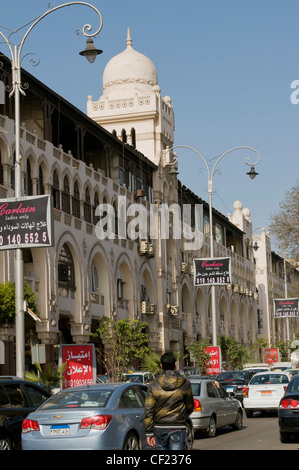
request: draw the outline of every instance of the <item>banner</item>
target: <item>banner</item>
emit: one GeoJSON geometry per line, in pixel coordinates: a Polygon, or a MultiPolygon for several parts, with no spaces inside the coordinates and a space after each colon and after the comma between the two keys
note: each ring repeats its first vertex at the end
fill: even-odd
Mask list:
{"type": "Polygon", "coordinates": [[[20,198],[8,198],[0,200],[0,250],[9,249],[54,246],[53,214],[50,194],[39,196],[28,196],[20,198]]]}
{"type": "Polygon", "coordinates": [[[231,258],[202,258],[198,259],[194,259],[194,286],[213,285],[224,285],[231,284],[231,258]]]}
{"type": "Polygon", "coordinates": [[[264,348],[264,363],[270,364],[279,362],[280,361],[280,357],[279,348],[264,348]]]}
{"type": "Polygon", "coordinates": [[[299,315],[299,299],[297,298],[292,298],[288,299],[274,299],[274,318],[279,318],[298,317],[299,315]]]}
{"type": "Polygon", "coordinates": [[[209,347],[204,348],[210,355],[210,360],[208,363],[207,375],[216,375],[220,374],[221,370],[221,351],[219,346],[213,346],[209,347]]]}
{"type": "Polygon", "coordinates": [[[88,344],[73,344],[69,345],[60,345],[60,354],[59,363],[62,364],[66,363],[67,365],[65,372],[64,370],[62,388],[74,387],[76,386],[95,383],[96,379],[96,362],[94,345],[88,344]]]}

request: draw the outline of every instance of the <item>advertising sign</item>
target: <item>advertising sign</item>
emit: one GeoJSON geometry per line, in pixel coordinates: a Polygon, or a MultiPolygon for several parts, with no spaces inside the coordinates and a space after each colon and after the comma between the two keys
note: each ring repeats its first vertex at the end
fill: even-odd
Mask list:
{"type": "Polygon", "coordinates": [[[194,286],[211,285],[222,285],[231,284],[231,258],[202,258],[198,259],[194,259],[194,286]]]}
{"type": "Polygon", "coordinates": [[[96,362],[94,345],[88,344],[72,344],[70,345],[61,345],[60,350],[60,363],[67,364],[66,370],[64,371],[63,378],[62,388],[73,387],[86,384],[91,384],[95,383],[96,377],[96,362]]]}
{"type": "Polygon", "coordinates": [[[206,347],[205,350],[210,354],[210,358],[211,358],[208,364],[207,374],[209,375],[213,375],[220,374],[221,370],[221,351],[219,346],[213,346],[209,347],[206,347]]]}
{"type": "Polygon", "coordinates": [[[299,299],[297,298],[292,298],[288,299],[274,299],[274,318],[278,318],[297,317],[299,316],[299,299]]]}
{"type": "Polygon", "coordinates": [[[53,214],[50,194],[39,196],[28,196],[20,198],[8,198],[0,200],[0,249],[28,248],[54,246],[53,225],[53,214]]]}
{"type": "Polygon", "coordinates": [[[268,364],[279,362],[280,358],[279,348],[264,348],[264,362],[268,364]]]}

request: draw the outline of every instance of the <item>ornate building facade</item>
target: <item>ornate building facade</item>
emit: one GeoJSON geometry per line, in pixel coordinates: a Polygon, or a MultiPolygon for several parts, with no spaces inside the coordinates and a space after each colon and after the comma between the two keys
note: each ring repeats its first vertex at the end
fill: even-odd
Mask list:
{"type": "MultiPolygon", "coordinates": [[[[174,145],[174,110],[169,96],[162,97],[154,64],[147,58],[133,49],[131,37],[128,30],[126,49],[108,62],[103,75],[103,95],[96,101],[88,96],[87,116],[23,70],[23,80],[30,84],[21,102],[21,134],[23,195],[51,194],[53,199],[55,246],[48,248],[24,249],[24,277],[37,295],[39,322],[26,318],[26,366],[31,366],[30,346],[39,343],[46,344],[46,362],[57,360],[59,344],[90,342],[90,334],[104,315],[114,320],[127,318],[146,321],[151,349],[159,354],[168,349],[185,353],[188,345],[200,338],[209,337],[212,333],[210,287],[195,287],[193,279],[193,258],[209,257],[208,204],[179,181],[171,163],[173,154],[166,149],[174,145]],[[184,238],[174,236],[174,227],[182,219],[184,206],[202,208],[202,243],[192,250],[184,238]],[[178,210],[179,218],[169,210],[165,224],[163,209],[173,206],[178,210]],[[137,217],[142,212],[144,219],[137,217]],[[154,230],[149,230],[154,221],[154,230]]],[[[253,344],[258,336],[258,300],[250,212],[237,200],[232,215],[227,217],[214,209],[214,254],[218,257],[232,257],[232,285],[216,288],[217,333],[234,337],[245,345],[253,344]]],[[[14,196],[14,114],[11,99],[0,107],[0,199],[14,196]]],[[[0,324],[0,339],[5,345],[5,364],[0,365],[0,373],[14,373],[14,329],[0,324]]],[[[0,250],[0,283],[14,280],[14,250],[0,250]]],[[[0,78],[5,84],[10,84],[10,63],[4,60],[0,78]]],[[[191,232],[195,228],[192,216],[189,222],[191,232]]]]}

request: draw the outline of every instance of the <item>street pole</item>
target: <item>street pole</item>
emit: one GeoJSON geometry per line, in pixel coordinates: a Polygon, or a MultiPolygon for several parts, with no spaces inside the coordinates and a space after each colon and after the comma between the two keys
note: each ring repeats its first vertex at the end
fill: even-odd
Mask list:
{"type": "MultiPolygon", "coordinates": [[[[93,30],[89,24],[84,25],[82,29],[82,33],[87,39],[87,45],[85,50],[79,53],[84,56],[91,62],[95,61],[95,56],[103,52],[94,48],[91,38],[97,35],[102,30],[102,17],[99,11],[92,5],[85,2],[75,1],[59,5],[57,7],[51,8],[37,18],[26,24],[25,26],[30,25],[23,36],[19,44],[15,45],[10,42],[10,36],[16,31],[12,31],[8,37],[0,30],[0,35],[4,40],[10,52],[11,58],[12,82],[11,90],[9,97],[14,96],[15,112],[15,156],[16,160],[15,165],[15,198],[20,199],[25,196],[22,195],[22,170],[20,144],[20,93],[25,94],[21,82],[21,55],[23,46],[27,37],[33,28],[45,17],[51,13],[62,8],[75,5],[81,5],[89,7],[96,12],[99,17],[100,23],[98,28],[95,33],[89,34],[86,32],[93,30]]],[[[24,280],[23,257],[22,249],[16,247],[15,252],[15,314],[16,368],[16,375],[21,378],[25,378],[25,332],[24,309],[24,280]]],[[[23,28],[19,28],[18,32],[23,28]]]]}
{"type": "MultiPolygon", "coordinates": [[[[260,161],[260,155],[258,151],[251,147],[245,146],[240,146],[232,148],[220,155],[217,159],[211,171],[209,164],[208,163],[212,160],[207,160],[200,152],[193,148],[189,146],[185,145],[177,145],[170,148],[167,146],[167,152],[168,152],[176,148],[186,148],[191,150],[197,154],[203,161],[207,170],[208,178],[209,209],[209,216],[210,238],[210,257],[213,258],[214,257],[213,222],[212,201],[213,187],[213,178],[218,164],[222,159],[223,157],[232,152],[237,150],[244,149],[252,151],[256,154],[258,158],[256,162],[252,163],[249,162],[249,157],[246,158],[245,161],[247,165],[251,166],[251,170],[247,173],[253,180],[257,174],[254,168],[260,161]]],[[[211,285],[211,298],[212,320],[212,345],[217,347],[217,327],[216,304],[216,298],[215,285],[211,285]]],[[[178,159],[175,155],[173,162],[169,163],[170,166],[176,165],[178,159]]]]}

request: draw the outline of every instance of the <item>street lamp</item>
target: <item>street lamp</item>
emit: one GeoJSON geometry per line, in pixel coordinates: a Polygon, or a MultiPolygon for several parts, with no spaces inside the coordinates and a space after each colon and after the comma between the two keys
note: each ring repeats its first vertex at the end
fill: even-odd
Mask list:
{"type": "MultiPolygon", "coordinates": [[[[15,198],[22,198],[22,179],[21,164],[20,141],[20,94],[26,95],[21,83],[21,73],[22,49],[27,38],[32,29],[44,18],[51,13],[62,8],[75,5],[81,5],[86,6],[95,11],[99,18],[99,26],[96,32],[89,34],[92,29],[91,25],[87,24],[83,26],[82,31],[88,42],[86,49],[80,54],[85,56],[91,62],[95,61],[96,56],[102,52],[94,47],[91,38],[97,35],[102,30],[102,17],[99,11],[92,5],[88,3],[79,1],[70,2],[51,8],[41,15],[25,25],[31,24],[18,44],[14,44],[10,42],[10,38],[14,31],[7,38],[4,33],[0,31],[0,35],[4,40],[9,50],[11,58],[12,80],[12,84],[9,96],[14,96],[15,106],[15,153],[16,157],[15,170],[15,198]]],[[[24,322],[24,277],[22,249],[16,247],[15,254],[15,318],[16,340],[16,375],[24,379],[25,373],[25,345],[24,322]]],[[[16,32],[19,32],[21,28],[16,32]]]]}
{"type": "MultiPolygon", "coordinates": [[[[247,173],[253,180],[258,173],[255,172],[255,166],[259,163],[260,159],[260,155],[257,150],[253,149],[252,147],[244,146],[235,147],[225,152],[220,156],[217,159],[211,171],[209,164],[209,161],[199,152],[193,148],[189,146],[183,145],[178,145],[165,149],[169,152],[175,148],[185,148],[189,149],[193,151],[202,159],[205,164],[207,170],[208,178],[209,207],[209,215],[210,237],[210,257],[213,258],[214,257],[213,234],[213,226],[212,203],[213,181],[214,175],[218,164],[223,157],[232,152],[236,150],[245,149],[252,151],[257,154],[258,160],[254,163],[250,163],[248,156],[245,161],[247,165],[251,166],[251,170],[247,173]]],[[[212,321],[212,338],[213,346],[217,346],[217,337],[216,314],[215,287],[213,284],[211,287],[212,321]]],[[[177,161],[176,155],[173,162],[169,164],[172,166],[176,165],[177,161]]]]}

